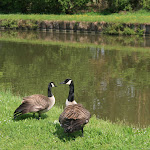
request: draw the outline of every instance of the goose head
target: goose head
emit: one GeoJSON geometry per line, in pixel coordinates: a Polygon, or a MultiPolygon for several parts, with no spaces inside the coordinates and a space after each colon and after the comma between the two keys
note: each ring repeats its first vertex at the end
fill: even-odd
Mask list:
{"type": "Polygon", "coordinates": [[[50,82],[48,86],[49,87],[58,87],[53,83],[55,82],[50,82]]]}
{"type": "Polygon", "coordinates": [[[64,84],[71,85],[73,82],[73,80],[69,79],[65,79],[64,81],[59,84],[64,84]]]}

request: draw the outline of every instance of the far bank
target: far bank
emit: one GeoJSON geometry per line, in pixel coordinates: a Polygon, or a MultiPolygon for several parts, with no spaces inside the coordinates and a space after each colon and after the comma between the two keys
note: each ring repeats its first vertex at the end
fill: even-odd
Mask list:
{"type": "Polygon", "coordinates": [[[55,31],[53,30],[60,32],[72,32],[100,34],[104,33],[104,34],[135,35],[133,34],[144,35],[150,35],[150,19],[149,21],[150,16],[149,13],[147,14],[122,14],[100,15],[31,15],[21,15],[16,14],[8,15],[0,15],[1,20],[0,21],[0,29],[3,30],[7,29],[28,30],[36,30],[55,31]]]}

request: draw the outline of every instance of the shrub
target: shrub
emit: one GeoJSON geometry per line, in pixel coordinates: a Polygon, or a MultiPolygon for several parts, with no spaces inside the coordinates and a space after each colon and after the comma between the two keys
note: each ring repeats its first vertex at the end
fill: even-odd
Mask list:
{"type": "Polygon", "coordinates": [[[147,9],[150,10],[150,0],[142,0],[141,3],[141,4],[143,7],[143,9],[147,9]]]}
{"type": "Polygon", "coordinates": [[[140,26],[139,26],[136,28],[133,27],[135,26],[129,27],[119,23],[116,23],[112,24],[108,24],[107,27],[106,26],[103,32],[104,33],[114,35],[135,35],[135,34],[139,35],[143,35],[144,30],[140,29],[140,26]]]}
{"type": "Polygon", "coordinates": [[[86,4],[90,1],[88,0],[73,0],[75,1],[71,0],[58,0],[59,4],[60,3],[62,10],[62,12],[67,14],[71,14],[82,8],[82,9],[86,7],[86,4]]]}
{"type": "Polygon", "coordinates": [[[106,0],[108,4],[108,10],[110,10],[112,12],[119,12],[121,10],[125,10],[129,11],[134,10],[138,10],[143,8],[144,9],[149,9],[150,11],[150,0],[106,0]]]}
{"type": "Polygon", "coordinates": [[[32,4],[31,2],[29,10],[31,13],[41,13],[39,14],[43,13],[45,14],[50,13],[57,14],[61,13],[61,7],[58,1],[54,0],[32,0],[32,4]]]}
{"type": "Polygon", "coordinates": [[[86,7],[86,4],[90,1],[88,0],[78,0],[74,1],[66,0],[32,0],[5,0],[0,2],[0,12],[3,13],[41,13],[51,13],[55,14],[62,13],[73,13],[82,8],[82,9],[86,7]]]}

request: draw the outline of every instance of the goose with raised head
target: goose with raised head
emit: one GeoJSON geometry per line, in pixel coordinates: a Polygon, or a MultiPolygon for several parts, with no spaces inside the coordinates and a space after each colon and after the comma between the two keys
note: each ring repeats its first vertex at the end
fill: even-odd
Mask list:
{"type": "Polygon", "coordinates": [[[74,85],[73,80],[69,79],[66,79],[66,80],[60,83],[61,84],[68,84],[69,86],[69,92],[68,99],[66,101],[66,106],[64,110],[60,116],[59,119],[59,121],[61,125],[64,129],[64,132],[70,133],[80,130],[82,131],[82,137],[83,135],[83,131],[84,125],[88,123],[91,116],[89,111],[84,108],[81,104],[77,104],[77,103],[74,99],[74,85]]]}
{"type": "Polygon", "coordinates": [[[52,108],[55,103],[55,98],[51,91],[52,86],[53,87],[55,87],[57,86],[53,83],[55,82],[50,82],[48,86],[48,97],[43,95],[37,94],[32,95],[30,96],[24,97],[21,105],[15,110],[14,115],[14,119],[19,116],[27,113],[33,113],[33,115],[34,117],[36,112],[37,113],[39,114],[38,119],[40,119],[42,113],[44,113],[48,111],[52,108]]]}

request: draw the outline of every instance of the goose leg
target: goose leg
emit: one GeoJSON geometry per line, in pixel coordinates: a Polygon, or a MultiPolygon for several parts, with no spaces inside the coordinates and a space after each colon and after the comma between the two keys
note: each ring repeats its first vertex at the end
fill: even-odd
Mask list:
{"type": "Polygon", "coordinates": [[[33,117],[35,118],[35,113],[33,113],[33,117]]]}
{"type": "Polygon", "coordinates": [[[83,132],[83,128],[81,129],[82,133],[82,137],[84,137],[83,132]]]}
{"type": "Polygon", "coordinates": [[[39,112],[38,121],[41,117],[41,114],[39,112]]]}

